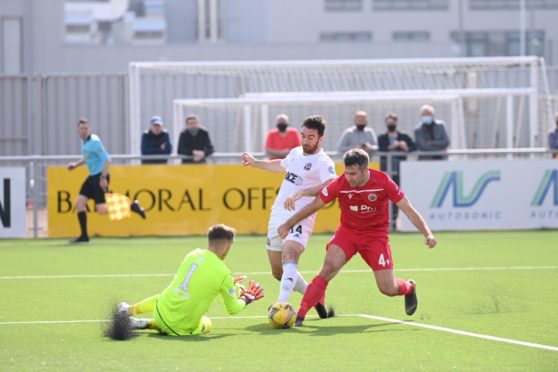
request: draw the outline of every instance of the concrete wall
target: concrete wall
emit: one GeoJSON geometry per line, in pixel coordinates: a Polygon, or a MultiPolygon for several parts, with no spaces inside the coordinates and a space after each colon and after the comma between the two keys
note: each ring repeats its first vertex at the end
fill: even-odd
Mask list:
{"type": "MultiPolygon", "coordinates": [[[[513,31],[519,28],[519,10],[479,11],[469,10],[468,1],[449,1],[449,10],[425,11],[372,11],[372,0],[363,0],[363,10],[355,12],[330,12],[325,10],[324,0],[249,0],[221,1],[223,40],[214,44],[197,42],[197,0],[166,0],[167,41],[165,45],[138,46],[130,45],[72,45],[64,42],[64,0],[1,0],[0,17],[13,16],[24,17],[24,72],[54,73],[59,72],[126,72],[129,61],[179,60],[184,61],[207,60],[261,60],[383,58],[448,57],[461,56],[463,52],[450,36],[452,32],[459,31],[460,23],[465,31],[513,31]],[[320,43],[320,34],[324,32],[352,32],[372,32],[372,42],[320,43]],[[394,31],[429,31],[430,42],[396,42],[391,38],[394,31]],[[458,4],[463,5],[463,11],[459,13],[458,4]]],[[[558,63],[558,34],[557,9],[527,11],[527,28],[546,31],[545,56],[548,64],[558,63]]]]}

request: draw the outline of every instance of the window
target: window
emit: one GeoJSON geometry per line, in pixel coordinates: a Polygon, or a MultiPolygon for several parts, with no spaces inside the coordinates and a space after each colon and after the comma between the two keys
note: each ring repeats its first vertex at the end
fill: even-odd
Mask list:
{"type": "Polygon", "coordinates": [[[430,41],[430,33],[427,31],[396,31],[392,33],[392,39],[397,42],[426,42],[430,41]]]}
{"type": "Polygon", "coordinates": [[[361,32],[324,32],[320,34],[320,41],[323,42],[370,42],[372,39],[372,33],[363,31],[361,32]]]}
{"type": "MultiPolygon", "coordinates": [[[[457,32],[452,32],[451,36],[454,41],[464,46],[464,54],[469,57],[484,56],[514,56],[519,55],[519,31],[478,31],[476,32],[465,32],[462,36],[457,32]]],[[[526,55],[544,56],[544,50],[545,36],[544,31],[527,31],[526,40],[526,55]]]]}
{"type": "Polygon", "coordinates": [[[9,74],[18,74],[22,72],[23,68],[23,50],[22,27],[22,19],[17,17],[6,17],[4,18],[0,18],[0,73],[9,74]]]}
{"type": "Polygon", "coordinates": [[[380,11],[402,11],[415,10],[447,10],[449,7],[449,0],[373,0],[373,10],[380,11]]]}
{"type": "Polygon", "coordinates": [[[121,1],[97,0],[91,1],[87,0],[65,0],[64,7],[64,25],[65,31],[64,38],[67,43],[107,45],[120,44],[141,44],[145,42],[149,44],[156,43],[161,44],[166,41],[167,33],[166,9],[165,0],[135,0],[121,1]]]}
{"type": "MultiPolygon", "coordinates": [[[[469,0],[469,8],[472,10],[504,10],[508,9],[513,10],[518,10],[520,7],[520,0],[469,0]]],[[[558,0],[526,0],[526,9],[558,9],[558,0]]]]}
{"type": "Polygon", "coordinates": [[[337,11],[362,11],[362,0],[325,0],[325,10],[334,12],[337,11]]]}
{"type": "MultiPolygon", "coordinates": [[[[526,35],[525,44],[526,42],[526,55],[531,55],[544,56],[544,47],[545,35],[544,31],[528,31],[526,35]]],[[[505,33],[506,39],[506,51],[507,55],[513,56],[520,55],[520,48],[519,31],[510,31],[505,33]]]]}

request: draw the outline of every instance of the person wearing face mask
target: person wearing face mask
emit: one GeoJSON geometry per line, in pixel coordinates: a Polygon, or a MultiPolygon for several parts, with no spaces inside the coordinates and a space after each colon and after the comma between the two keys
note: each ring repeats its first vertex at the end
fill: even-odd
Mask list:
{"type": "Polygon", "coordinates": [[[301,145],[301,140],[299,132],[294,128],[289,127],[289,117],[285,114],[279,114],[276,118],[276,128],[270,130],[267,136],[265,144],[265,151],[269,157],[270,160],[278,159],[282,159],[286,157],[290,151],[292,149],[301,145]]]}
{"type": "Polygon", "coordinates": [[[206,157],[210,155],[214,152],[214,149],[210,139],[208,131],[199,125],[199,118],[195,115],[188,115],[185,120],[186,124],[186,128],[180,133],[177,153],[180,155],[190,156],[186,159],[182,159],[182,164],[197,163],[206,163],[206,157]]]}
{"type": "Polygon", "coordinates": [[[369,155],[371,157],[374,151],[378,149],[378,142],[377,137],[373,129],[367,126],[367,113],[364,111],[356,111],[354,119],[354,125],[344,131],[338,144],[338,152],[342,154],[351,149],[356,148],[360,148],[366,151],[369,155]]]}
{"type": "MultiPolygon", "coordinates": [[[[416,146],[412,139],[406,134],[402,133],[397,130],[397,114],[391,113],[386,116],[385,121],[387,132],[378,137],[379,149],[380,152],[402,152],[407,153],[416,150],[416,146]]],[[[391,156],[391,163],[390,176],[399,187],[400,183],[399,169],[400,171],[400,162],[406,160],[407,156],[403,155],[391,156]]],[[[391,218],[392,223],[391,226],[394,229],[398,214],[398,209],[396,204],[392,203],[391,218]]],[[[380,163],[381,171],[388,172],[387,156],[380,156],[380,163]]]]}
{"type": "MultiPolygon", "coordinates": [[[[430,105],[423,105],[420,110],[420,115],[421,121],[415,129],[415,139],[417,150],[426,152],[429,151],[446,151],[450,143],[445,126],[444,122],[435,118],[435,109],[430,105]]],[[[420,160],[442,160],[447,159],[447,155],[422,155],[417,158],[420,160]]]]}
{"type": "MultiPolygon", "coordinates": [[[[558,111],[555,115],[555,120],[556,126],[553,130],[549,132],[548,137],[548,144],[549,150],[551,150],[558,151],[558,111]]],[[[553,155],[554,158],[558,159],[558,152],[555,152],[553,155]]]]}

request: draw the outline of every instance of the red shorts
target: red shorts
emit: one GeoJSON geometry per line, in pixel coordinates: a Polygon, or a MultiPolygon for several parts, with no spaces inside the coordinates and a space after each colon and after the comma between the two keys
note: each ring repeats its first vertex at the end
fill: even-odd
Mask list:
{"type": "Polygon", "coordinates": [[[374,271],[389,269],[393,269],[393,261],[387,235],[378,235],[378,233],[355,232],[340,226],[332,238],[327,245],[327,250],[333,244],[342,249],[345,255],[347,262],[358,252],[371,269],[374,271]]]}

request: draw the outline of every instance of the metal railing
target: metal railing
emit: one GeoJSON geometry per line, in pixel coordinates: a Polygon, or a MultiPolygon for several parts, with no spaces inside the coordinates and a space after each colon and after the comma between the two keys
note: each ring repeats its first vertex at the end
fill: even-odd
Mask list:
{"type": "MultiPolygon", "coordinates": [[[[39,155],[31,156],[8,156],[0,157],[0,167],[15,166],[26,168],[26,185],[27,225],[28,236],[35,237],[46,236],[47,178],[46,173],[48,166],[65,165],[69,162],[81,159],[80,155],[45,156],[39,155]]],[[[370,161],[379,161],[380,157],[385,157],[385,171],[392,176],[398,175],[398,169],[394,169],[392,159],[396,156],[407,156],[406,161],[416,161],[420,156],[429,155],[440,155],[447,156],[447,161],[469,160],[495,158],[504,157],[512,161],[516,159],[534,159],[558,157],[558,150],[553,151],[543,148],[518,148],[514,149],[484,149],[462,150],[451,150],[439,152],[375,152],[370,161]]],[[[149,160],[164,159],[168,160],[168,164],[180,164],[183,159],[191,159],[191,157],[177,155],[149,156],[144,156],[121,154],[111,155],[112,163],[118,165],[140,165],[142,160],[149,160]]],[[[207,158],[207,164],[239,164],[242,153],[215,153],[207,158]]],[[[325,152],[335,161],[342,161],[342,154],[333,152],[325,152]]],[[[252,153],[256,158],[261,159],[268,156],[264,153],[252,153]]]]}

